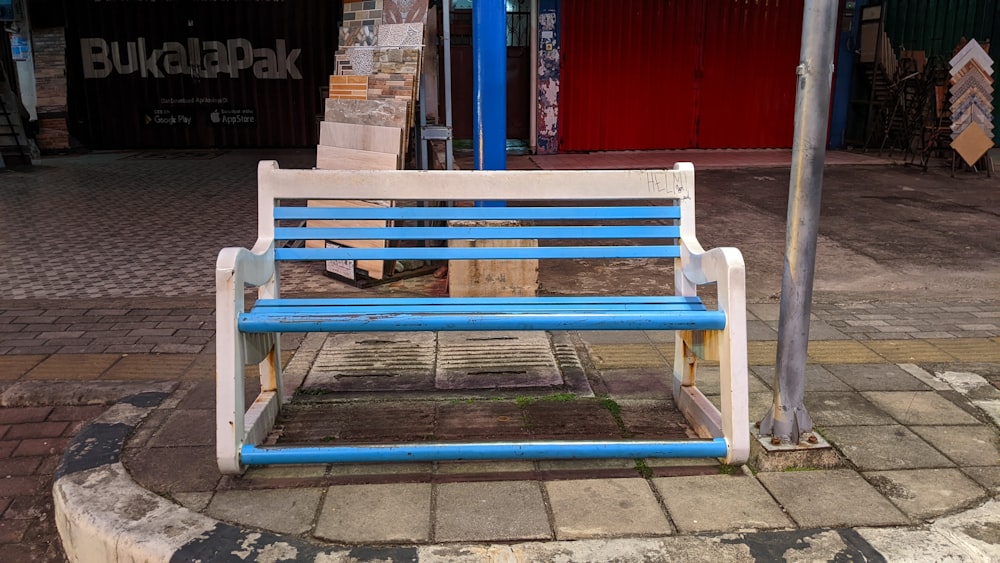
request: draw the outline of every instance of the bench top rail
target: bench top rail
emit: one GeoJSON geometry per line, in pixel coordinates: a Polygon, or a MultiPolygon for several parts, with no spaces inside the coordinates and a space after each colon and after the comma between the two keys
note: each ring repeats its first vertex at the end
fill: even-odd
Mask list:
{"type": "Polygon", "coordinates": [[[270,201],[283,198],[319,198],[385,200],[403,199],[414,200],[522,200],[529,201],[560,200],[655,199],[659,198],[689,200],[694,196],[694,171],[692,163],[677,163],[672,170],[504,171],[331,170],[280,169],[276,161],[261,161],[257,167],[260,199],[270,201]]]}
{"type": "Polygon", "coordinates": [[[260,240],[275,240],[275,221],[317,219],[406,221],[509,220],[613,221],[618,220],[676,220],[683,236],[694,235],[694,169],[690,163],[679,163],[669,170],[515,171],[320,170],[280,169],[275,161],[262,161],[258,167],[258,222],[260,240]],[[286,206],[290,200],[347,200],[433,202],[507,201],[561,203],[559,207],[469,207],[405,206],[367,207],[349,206],[341,208],[317,206],[301,207],[286,206]]]}

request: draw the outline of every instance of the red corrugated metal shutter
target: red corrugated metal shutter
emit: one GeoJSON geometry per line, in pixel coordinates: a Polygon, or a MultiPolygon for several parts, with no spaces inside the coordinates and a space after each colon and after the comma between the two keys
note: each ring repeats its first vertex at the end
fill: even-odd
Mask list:
{"type": "Polygon", "coordinates": [[[560,77],[559,130],[561,151],[684,148],[695,146],[695,122],[697,114],[697,98],[695,76],[699,50],[698,37],[704,11],[701,1],[626,0],[613,2],[602,0],[575,0],[562,4],[562,35],[560,77]]]}
{"type": "Polygon", "coordinates": [[[706,19],[698,144],[702,148],[777,148],[792,146],[796,79],[795,70],[799,60],[803,6],[802,0],[727,0],[711,3],[706,19]]]}
{"type": "Polygon", "coordinates": [[[626,0],[619,2],[576,0],[563,4],[559,127],[560,151],[696,148],[750,148],[791,146],[794,110],[795,76],[801,32],[802,2],[794,0],[626,0]]]}

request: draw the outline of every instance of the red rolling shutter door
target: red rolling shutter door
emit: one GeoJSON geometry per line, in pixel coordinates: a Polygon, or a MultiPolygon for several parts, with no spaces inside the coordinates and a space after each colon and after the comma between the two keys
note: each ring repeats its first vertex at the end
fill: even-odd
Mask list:
{"type": "Polygon", "coordinates": [[[795,77],[801,31],[802,2],[793,0],[624,0],[619,2],[576,0],[562,4],[561,80],[559,106],[560,152],[635,149],[789,147],[792,141],[795,77]]]}

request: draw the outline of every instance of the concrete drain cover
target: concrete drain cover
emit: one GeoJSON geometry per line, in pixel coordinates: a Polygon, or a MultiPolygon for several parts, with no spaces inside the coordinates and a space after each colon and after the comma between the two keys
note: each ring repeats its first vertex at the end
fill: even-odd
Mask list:
{"type": "Polygon", "coordinates": [[[320,351],[304,383],[304,388],[324,391],[434,390],[435,334],[417,332],[412,333],[373,333],[331,334],[320,351]]]}
{"type": "Polygon", "coordinates": [[[530,393],[572,392],[584,397],[594,395],[573,344],[566,333],[528,332],[416,332],[398,333],[329,334],[316,355],[300,391],[306,395],[346,392],[436,391],[447,394],[463,391],[482,392],[523,389],[530,393]]]}
{"type": "Polygon", "coordinates": [[[563,381],[547,332],[445,332],[438,335],[438,366],[436,384],[437,389],[489,389],[527,387],[546,387],[563,385],[563,381]]]}

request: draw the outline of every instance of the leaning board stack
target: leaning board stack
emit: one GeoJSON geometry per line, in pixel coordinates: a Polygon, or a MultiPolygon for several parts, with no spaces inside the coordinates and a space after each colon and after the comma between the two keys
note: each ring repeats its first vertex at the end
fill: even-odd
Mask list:
{"type": "MultiPolygon", "coordinates": [[[[344,14],[334,75],[330,76],[329,91],[317,149],[317,169],[400,169],[404,167],[419,88],[428,0],[366,0],[344,3],[344,14]]],[[[376,280],[385,279],[393,273],[393,264],[377,261],[360,261],[355,264],[327,264],[327,272],[348,281],[357,281],[359,275],[376,280]]],[[[385,226],[385,221],[329,221],[309,221],[309,227],[330,227],[385,226]]],[[[384,247],[385,241],[308,241],[307,246],[342,245],[357,247],[384,247]]],[[[350,203],[360,207],[383,207],[394,205],[391,201],[358,200],[350,203]]],[[[309,205],[321,205],[320,201],[312,201],[309,205]]]]}
{"type": "Polygon", "coordinates": [[[993,145],[993,68],[993,61],[982,46],[975,40],[970,40],[950,61],[951,87],[952,147],[968,165],[973,166],[993,145]]]}

